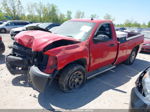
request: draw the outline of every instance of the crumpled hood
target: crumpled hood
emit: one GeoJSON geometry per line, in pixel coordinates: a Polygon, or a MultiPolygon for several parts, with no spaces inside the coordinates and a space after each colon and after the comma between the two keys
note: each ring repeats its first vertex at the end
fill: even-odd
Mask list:
{"type": "Polygon", "coordinates": [[[56,41],[61,40],[66,40],[75,41],[79,41],[70,37],[67,37],[60,35],[53,34],[48,32],[40,31],[36,30],[38,31],[24,31],[20,33],[17,36],[16,34],[15,41],[18,43],[26,47],[31,48],[32,48],[32,51],[41,51],[48,45],[56,41]]]}

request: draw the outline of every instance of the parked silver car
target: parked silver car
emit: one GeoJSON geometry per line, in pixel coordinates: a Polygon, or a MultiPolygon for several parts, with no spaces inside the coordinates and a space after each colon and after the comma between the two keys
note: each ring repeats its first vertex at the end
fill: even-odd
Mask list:
{"type": "Polygon", "coordinates": [[[3,23],[3,24],[0,25],[0,32],[3,33],[9,32],[12,28],[15,28],[24,26],[30,23],[31,22],[17,20],[11,20],[13,21],[8,21],[3,23]]]}

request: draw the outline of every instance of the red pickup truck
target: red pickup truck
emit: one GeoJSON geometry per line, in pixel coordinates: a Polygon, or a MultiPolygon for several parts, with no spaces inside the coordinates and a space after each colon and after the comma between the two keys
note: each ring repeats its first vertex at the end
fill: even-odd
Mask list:
{"type": "Polygon", "coordinates": [[[19,34],[15,37],[15,41],[13,47],[12,53],[6,57],[6,64],[9,71],[13,74],[29,74],[30,79],[34,87],[39,91],[43,91],[49,81],[49,84],[56,77],[60,86],[61,90],[66,91],[71,91],[83,85],[87,79],[89,79],[95,76],[112,69],[116,67],[120,63],[124,62],[129,65],[133,63],[140,48],[140,46],[143,42],[144,36],[136,33],[131,33],[125,32],[123,33],[127,35],[116,35],[116,31],[112,22],[108,20],[100,20],[80,19],[71,20],[67,21],[57,28],[53,29],[49,32],[39,31],[25,31],[19,34]]]}

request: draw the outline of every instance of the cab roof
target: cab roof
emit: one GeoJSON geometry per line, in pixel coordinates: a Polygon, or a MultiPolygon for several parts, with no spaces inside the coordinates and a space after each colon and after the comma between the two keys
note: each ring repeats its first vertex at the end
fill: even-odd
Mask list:
{"type": "Polygon", "coordinates": [[[104,22],[112,23],[112,21],[110,20],[106,20],[94,19],[72,19],[69,21],[78,21],[85,22],[98,23],[106,23],[104,22]]]}

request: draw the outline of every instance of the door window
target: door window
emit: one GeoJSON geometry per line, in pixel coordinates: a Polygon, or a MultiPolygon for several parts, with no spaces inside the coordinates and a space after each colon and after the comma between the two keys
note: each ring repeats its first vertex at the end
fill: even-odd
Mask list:
{"type": "Polygon", "coordinates": [[[10,22],[5,25],[7,26],[14,26],[14,23],[12,22],[10,22]]]}
{"type": "Polygon", "coordinates": [[[109,37],[109,39],[112,39],[112,35],[111,26],[109,23],[104,23],[106,24],[102,24],[96,34],[96,36],[101,35],[105,35],[109,37]]]}

